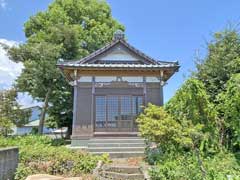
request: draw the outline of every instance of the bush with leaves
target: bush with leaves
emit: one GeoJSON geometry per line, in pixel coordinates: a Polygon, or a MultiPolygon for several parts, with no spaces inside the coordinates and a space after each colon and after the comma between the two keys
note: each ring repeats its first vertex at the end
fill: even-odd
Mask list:
{"type": "Polygon", "coordinates": [[[196,76],[204,85],[206,89],[208,94],[211,98],[211,101],[215,103],[218,95],[220,93],[225,89],[226,82],[230,79],[233,74],[240,72],[240,39],[239,30],[228,28],[223,31],[215,33],[212,41],[207,44],[207,54],[205,58],[197,63],[197,69],[196,76]]]}
{"type": "Polygon", "coordinates": [[[226,180],[227,176],[231,176],[232,180],[236,180],[240,178],[240,170],[239,159],[232,154],[227,152],[222,152],[218,153],[213,156],[207,156],[202,159],[206,172],[205,177],[203,177],[198,165],[198,161],[195,155],[190,152],[182,153],[173,152],[160,157],[157,165],[152,168],[149,172],[152,180],[176,180],[174,179],[183,180],[197,180],[201,179],[212,180],[226,180]]]}
{"type": "Polygon", "coordinates": [[[63,146],[57,146],[55,141],[46,136],[29,135],[22,137],[12,137],[6,138],[0,137],[0,147],[13,146],[19,146],[19,161],[20,161],[15,177],[16,180],[25,180],[28,175],[39,173],[55,175],[70,176],[81,176],[82,174],[91,173],[94,168],[95,168],[98,161],[101,160],[104,162],[108,162],[109,160],[107,155],[98,156],[94,156],[82,151],[74,151],[67,148],[63,146]]]}
{"type": "Polygon", "coordinates": [[[187,80],[165,106],[165,109],[150,105],[138,118],[139,126],[142,136],[149,140],[157,143],[158,148],[153,150],[147,148],[147,160],[156,165],[150,172],[152,179],[221,179],[227,179],[227,175],[232,176],[232,179],[240,179],[240,170],[239,172],[240,164],[239,152],[240,148],[240,79],[239,71],[240,73],[240,36],[238,32],[234,30],[227,30],[220,33],[216,33],[213,41],[208,44],[208,53],[204,61],[197,64],[197,71],[192,77],[187,80]]]}
{"type": "Polygon", "coordinates": [[[238,121],[239,117],[235,116],[240,112],[234,107],[239,107],[239,104],[236,106],[237,101],[238,97],[237,93],[230,91],[236,91],[238,86],[237,81],[233,82],[233,78],[234,74],[240,73],[240,35],[238,30],[230,27],[220,32],[215,33],[212,41],[207,44],[207,55],[201,60],[197,62],[197,70],[195,74],[196,78],[203,83],[207,93],[210,97],[211,102],[217,107],[218,117],[217,127],[219,131],[219,144],[224,148],[228,148],[229,150],[238,151],[239,147],[240,138],[238,129],[239,129],[238,121]],[[230,93],[236,93],[233,95],[230,93]]]}
{"type": "Polygon", "coordinates": [[[16,99],[17,99],[17,91],[14,89],[10,89],[8,90],[1,90],[0,93],[0,135],[2,135],[6,136],[11,133],[13,125],[14,126],[20,126],[28,122],[28,119],[30,115],[30,111],[21,109],[21,107],[18,103],[16,99]]]}
{"type": "Polygon", "coordinates": [[[148,104],[148,106],[144,111],[137,119],[137,121],[141,135],[142,136],[146,138],[147,140],[155,142],[160,145],[166,147],[172,144],[179,144],[178,139],[181,133],[181,127],[179,123],[174,120],[173,119],[170,115],[166,113],[162,107],[160,107],[150,104],[148,104]]]}
{"type": "MultiPolygon", "coordinates": [[[[164,108],[149,104],[139,116],[137,120],[141,135],[148,140],[157,144],[157,149],[148,149],[147,154],[147,159],[150,163],[157,165],[150,172],[152,179],[215,179],[211,177],[225,178],[228,173],[231,175],[238,175],[237,170],[239,169],[239,165],[234,168],[239,159],[234,159],[231,153],[230,154],[232,160],[228,165],[228,169],[222,173],[218,172],[221,168],[210,167],[211,159],[215,159],[218,155],[219,150],[218,137],[218,127],[216,121],[216,111],[208,96],[202,83],[196,79],[193,78],[188,80],[170,101],[166,106],[166,111],[164,108]]],[[[221,163],[219,157],[215,163],[221,163]]]]}
{"type": "Polygon", "coordinates": [[[173,117],[164,110],[163,107],[155,106],[157,105],[148,104],[148,107],[144,109],[144,112],[137,117],[137,121],[141,135],[142,136],[149,141],[154,142],[159,146],[160,146],[163,151],[167,151],[171,150],[171,148],[180,150],[181,149],[190,149],[194,148],[199,145],[200,140],[203,139],[203,134],[201,133],[203,125],[199,124],[194,125],[188,122],[183,123],[181,124],[177,121],[173,119],[173,117]],[[181,125],[184,124],[185,126],[181,125]]]}
{"type": "Polygon", "coordinates": [[[221,128],[221,143],[226,145],[227,148],[235,151],[239,151],[240,149],[240,73],[233,75],[231,79],[227,82],[226,86],[226,90],[219,94],[218,97],[219,104],[217,106],[218,110],[221,114],[222,125],[221,128]]]}
{"type": "MultiPolygon", "coordinates": [[[[206,176],[205,175],[205,170],[202,164],[201,155],[199,151],[202,147],[202,143],[205,138],[203,131],[203,125],[198,123],[199,124],[194,125],[191,121],[187,121],[183,119],[184,122],[180,123],[172,118],[162,107],[154,106],[156,105],[149,104],[147,108],[145,108],[143,113],[138,116],[137,120],[138,124],[141,135],[149,141],[156,143],[159,150],[159,156],[165,156],[170,154],[179,153],[192,152],[196,157],[198,166],[202,173],[202,177],[206,176]]],[[[158,158],[153,156],[154,155],[151,150],[146,151],[148,156],[147,160],[153,161],[155,158],[156,162],[150,162],[150,164],[155,164],[159,163],[158,158]]]]}
{"type": "Polygon", "coordinates": [[[213,103],[211,102],[203,83],[197,79],[193,78],[188,79],[170,100],[166,105],[165,108],[167,112],[172,115],[175,120],[176,120],[186,129],[191,126],[202,125],[202,133],[204,133],[204,137],[201,146],[209,151],[213,152],[218,150],[218,141],[219,143],[218,134],[219,130],[217,124],[217,112],[215,108],[213,103]]]}

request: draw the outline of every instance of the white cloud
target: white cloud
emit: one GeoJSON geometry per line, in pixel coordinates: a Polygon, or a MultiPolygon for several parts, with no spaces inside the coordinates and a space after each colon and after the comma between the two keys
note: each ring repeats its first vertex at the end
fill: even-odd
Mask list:
{"type": "Polygon", "coordinates": [[[34,99],[27,93],[18,93],[18,103],[24,108],[30,107],[38,105],[38,106],[42,106],[43,103],[41,102],[37,102],[36,100],[32,100],[34,99]]]}
{"type": "MultiPolygon", "coordinates": [[[[7,89],[11,87],[17,77],[18,76],[20,75],[23,68],[23,64],[21,63],[16,63],[10,60],[8,56],[7,57],[7,52],[4,50],[2,46],[0,46],[0,89],[7,89]]],[[[14,41],[10,41],[5,39],[0,39],[0,43],[6,44],[7,45],[11,47],[14,46],[18,45],[18,43],[14,41]]]]}
{"type": "MultiPolygon", "coordinates": [[[[1,45],[0,46],[0,90],[7,89],[11,88],[17,77],[21,74],[22,70],[24,67],[22,63],[16,63],[10,60],[8,56],[7,57],[7,52],[5,51],[1,45]]],[[[18,102],[25,107],[33,106],[35,105],[39,105],[39,102],[36,101],[32,99],[32,97],[26,93],[18,93],[18,102]]],[[[2,43],[7,45],[11,47],[13,46],[17,46],[19,43],[15,41],[12,41],[4,39],[0,39],[0,44],[2,43]]]]}
{"type": "Polygon", "coordinates": [[[4,0],[0,0],[0,7],[3,9],[5,9],[7,5],[6,1],[4,0]]]}

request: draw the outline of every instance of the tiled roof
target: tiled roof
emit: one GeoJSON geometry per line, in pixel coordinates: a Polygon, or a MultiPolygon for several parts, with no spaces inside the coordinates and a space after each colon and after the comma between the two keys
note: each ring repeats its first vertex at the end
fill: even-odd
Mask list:
{"type": "Polygon", "coordinates": [[[76,67],[93,68],[165,68],[174,67],[178,67],[178,63],[168,63],[150,64],[79,64],[71,62],[65,62],[61,63],[58,63],[59,66],[72,67],[76,67]]]}
{"type": "MultiPolygon", "coordinates": [[[[83,58],[79,60],[69,61],[61,60],[56,64],[59,65],[63,65],[63,66],[71,64],[71,65],[75,64],[79,65],[80,64],[88,64],[89,61],[90,61],[97,56],[105,52],[114,46],[119,43],[123,45],[133,52],[141,57],[147,61],[145,62],[149,62],[148,63],[156,65],[161,64],[159,65],[168,64],[178,64],[177,62],[159,61],[153,58],[152,58],[134,47],[125,41],[126,40],[121,39],[119,40],[117,40],[113,41],[107,45],[94,52],[83,58]],[[62,61],[64,62],[61,62],[62,61]]],[[[75,67],[79,67],[81,66],[77,66],[75,67]]],[[[88,67],[90,65],[87,65],[87,66],[88,67]]]]}

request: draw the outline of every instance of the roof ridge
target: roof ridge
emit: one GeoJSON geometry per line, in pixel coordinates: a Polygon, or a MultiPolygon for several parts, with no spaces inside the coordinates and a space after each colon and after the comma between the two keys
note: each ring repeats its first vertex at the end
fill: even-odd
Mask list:
{"type": "Polygon", "coordinates": [[[158,63],[158,61],[151,57],[147,55],[138,49],[131,45],[131,44],[124,40],[119,40],[124,44],[128,47],[128,48],[132,50],[137,54],[140,56],[142,56],[146,59],[153,63],[158,63]]]}
{"type": "Polygon", "coordinates": [[[105,51],[105,50],[110,48],[112,47],[120,41],[121,40],[116,40],[112,41],[106,45],[99,49],[91,53],[85,57],[77,61],[76,63],[82,64],[86,62],[90,59],[97,56],[98,55],[99,55],[105,51]]]}
{"type": "Polygon", "coordinates": [[[178,65],[178,61],[173,62],[167,61],[160,61],[151,57],[148,55],[144,53],[140,50],[136,48],[126,41],[127,40],[121,39],[116,39],[118,40],[114,40],[109,43],[101,48],[91,53],[85,57],[78,60],[73,60],[62,62],[59,61],[59,64],[66,63],[83,64],[88,64],[88,61],[97,56],[102,54],[103,53],[107,50],[111,48],[116,45],[116,44],[121,43],[131,51],[132,51],[147,61],[153,64],[169,64],[169,63],[173,64],[178,65]]]}

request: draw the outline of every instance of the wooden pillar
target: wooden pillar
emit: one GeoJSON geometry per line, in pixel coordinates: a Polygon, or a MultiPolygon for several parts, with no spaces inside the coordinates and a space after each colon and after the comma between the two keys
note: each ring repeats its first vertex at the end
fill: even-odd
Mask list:
{"type": "Polygon", "coordinates": [[[78,102],[77,100],[78,94],[77,96],[78,89],[77,74],[77,70],[74,70],[74,80],[73,85],[74,89],[73,104],[73,123],[72,127],[73,133],[73,135],[76,127],[77,115],[77,106],[78,102]]]}
{"type": "Polygon", "coordinates": [[[147,87],[146,80],[146,76],[144,76],[143,79],[144,87],[143,87],[144,101],[144,105],[147,106],[147,87]]]}
{"type": "Polygon", "coordinates": [[[163,106],[164,102],[163,88],[164,83],[163,79],[164,73],[162,69],[160,72],[160,105],[163,106]]]}
{"type": "Polygon", "coordinates": [[[94,131],[95,125],[94,117],[95,113],[94,115],[95,110],[93,109],[95,109],[94,105],[95,99],[94,101],[95,93],[95,76],[93,76],[92,79],[92,95],[91,99],[92,97],[91,104],[91,123],[92,131],[94,131]]]}
{"type": "MultiPolygon", "coordinates": [[[[86,115],[84,111],[85,108],[90,109],[92,113],[93,112],[91,108],[92,108],[92,103],[87,102],[87,107],[84,107],[84,101],[81,101],[85,99],[84,93],[88,92],[87,93],[87,97],[88,95],[90,101],[91,95],[89,95],[89,89],[88,87],[86,92],[84,88],[82,89],[81,90],[81,86],[78,82],[79,77],[76,70],[74,70],[74,77],[76,77],[73,84],[74,86],[74,94],[73,113],[73,133],[71,139],[71,146],[77,146],[81,148],[87,148],[89,140],[93,135],[92,120],[91,122],[92,115],[90,116],[86,115]]],[[[90,92],[91,94],[91,90],[90,88],[90,92]]]]}

